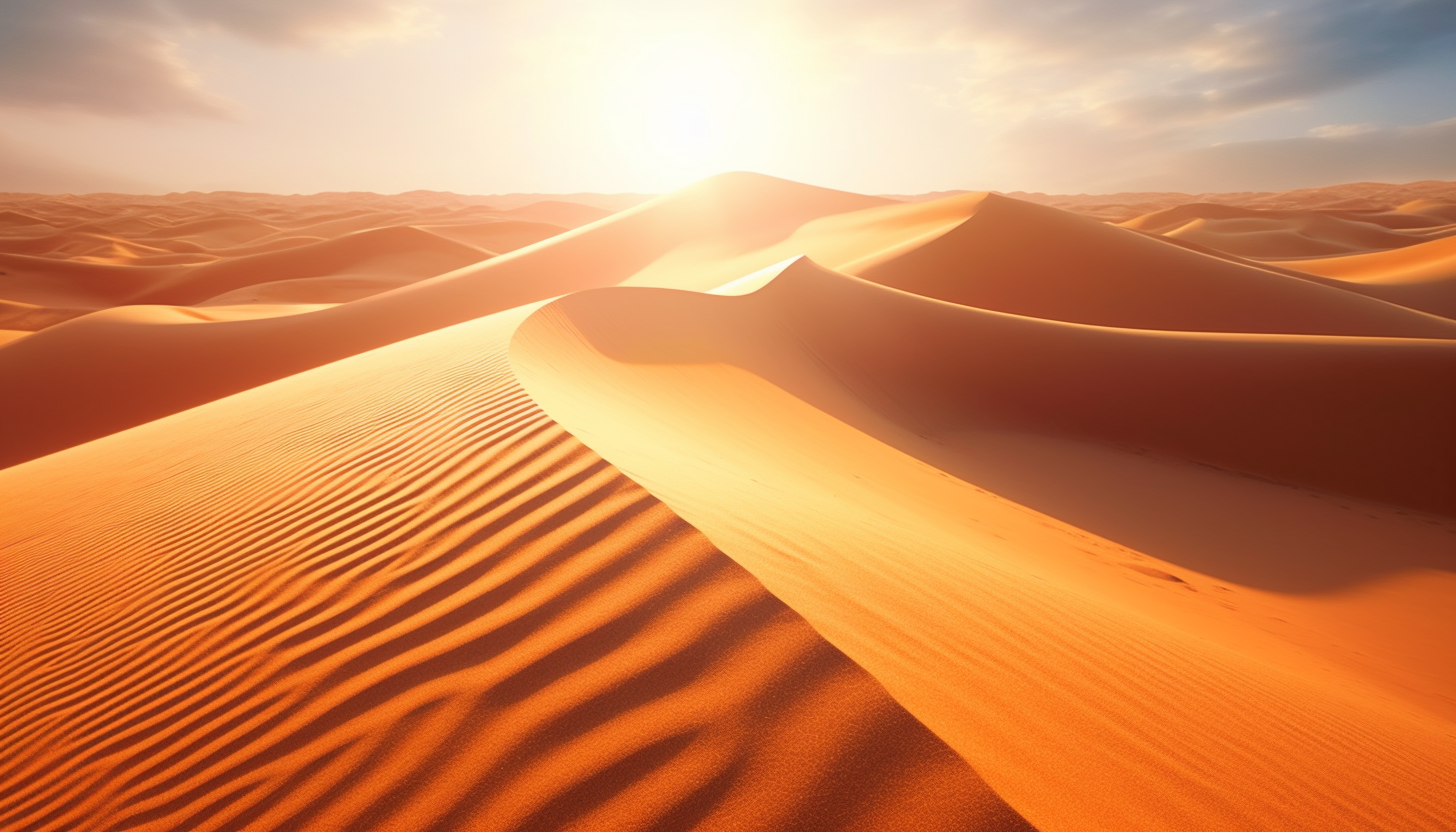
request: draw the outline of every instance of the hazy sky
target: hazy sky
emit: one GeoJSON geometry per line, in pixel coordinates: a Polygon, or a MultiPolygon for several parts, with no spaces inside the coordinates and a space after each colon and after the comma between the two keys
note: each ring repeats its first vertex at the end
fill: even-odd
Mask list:
{"type": "Polygon", "coordinates": [[[721,170],[746,169],[860,192],[903,193],[948,189],[1081,191],[1282,189],[1357,180],[1456,179],[1456,0],[732,0],[9,0],[0,0],[0,190],[248,190],[273,192],[447,190],[467,193],[663,191],[721,170]]]}

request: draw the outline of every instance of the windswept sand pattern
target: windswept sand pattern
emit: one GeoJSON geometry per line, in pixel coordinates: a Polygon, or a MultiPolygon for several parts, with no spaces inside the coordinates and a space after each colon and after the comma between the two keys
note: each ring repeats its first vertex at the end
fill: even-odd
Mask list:
{"type": "Polygon", "coordinates": [[[547,304],[520,327],[512,344],[513,365],[528,390],[554,418],[694,524],[881,682],[896,699],[955,748],[1029,821],[1047,830],[1435,830],[1452,828],[1456,754],[1450,712],[1452,541],[1449,435],[1456,399],[1439,380],[1454,376],[1456,342],[1442,339],[1188,333],[1092,326],[953,305],[833,272],[801,258],[717,295],[628,286],[578,293],[547,304]],[[1175,541],[1136,551],[1138,521],[1104,528],[1107,539],[996,496],[989,488],[1009,481],[985,462],[994,453],[1018,470],[1018,499],[1035,506],[1056,490],[1125,490],[1133,449],[1159,448],[1183,467],[1162,466],[1150,515],[1178,510],[1160,491],[1188,490],[1223,525],[1248,525],[1247,538],[1267,540],[1258,570],[1234,568],[1244,556],[1236,540],[1194,562],[1175,541]],[[1335,575],[1334,537],[1356,509],[1380,534],[1347,559],[1352,587],[1320,597],[1306,581],[1269,592],[1274,574],[1335,575]],[[1173,434],[1239,449],[1241,460],[1207,456],[1209,446],[1159,444],[1173,434]],[[1298,467],[1261,469],[1301,446],[1309,449],[1298,467]],[[1319,513],[1289,504],[1294,497],[1328,506],[1319,513]],[[1273,518],[1246,510],[1277,505],[1273,518]]]}
{"type": "Polygon", "coordinates": [[[555,424],[522,391],[505,365],[503,348],[519,311],[413,339],[21,466],[0,474],[7,509],[0,605],[0,826],[4,830],[448,829],[1029,829],[962,760],[889,698],[881,687],[692,528],[555,424]]]}
{"type": "Polygon", "coordinates": [[[1456,388],[1455,183],[1355,184],[1314,191],[1193,200],[1166,193],[1044,200],[972,193],[907,203],[740,172],[715,176],[632,207],[425,194],[0,197],[0,724],[0,830],[76,830],[1029,829],[1063,832],[1228,830],[1408,832],[1456,828],[1456,482],[1456,388]]]}

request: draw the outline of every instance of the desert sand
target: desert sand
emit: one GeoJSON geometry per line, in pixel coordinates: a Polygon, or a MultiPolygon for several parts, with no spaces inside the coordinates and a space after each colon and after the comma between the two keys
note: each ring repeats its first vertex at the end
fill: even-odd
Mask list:
{"type": "Polygon", "coordinates": [[[907,200],[834,191],[753,174],[723,174],[660,197],[471,198],[442,194],[0,196],[0,388],[5,391],[0,501],[0,829],[303,829],[1436,830],[1456,827],[1456,331],[1456,185],[1360,185],[1282,194],[1056,197],[970,193],[907,200]]]}

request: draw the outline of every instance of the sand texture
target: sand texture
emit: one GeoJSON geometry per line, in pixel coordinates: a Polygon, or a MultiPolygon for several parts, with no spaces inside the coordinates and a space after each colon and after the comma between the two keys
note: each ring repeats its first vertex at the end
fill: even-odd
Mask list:
{"type": "Polygon", "coordinates": [[[750,174],[723,174],[653,199],[334,195],[7,196],[0,200],[0,437],[0,829],[679,830],[1439,830],[1456,828],[1456,420],[1456,186],[1360,184],[1284,194],[1059,198],[972,193],[908,200],[846,193],[750,174]]]}
{"type": "Polygon", "coordinates": [[[904,829],[1027,828],[961,759],[888,697],[880,686],[691,527],[565,432],[528,399],[505,366],[504,342],[522,314],[507,313],[347,361],[8,471],[2,700],[0,826],[6,829],[904,829]],[[66,505],[38,497],[83,473],[98,475],[66,505]],[[214,443],[224,451],[177,460],[168,449],[184,434],[198,448],[214,443]]]}

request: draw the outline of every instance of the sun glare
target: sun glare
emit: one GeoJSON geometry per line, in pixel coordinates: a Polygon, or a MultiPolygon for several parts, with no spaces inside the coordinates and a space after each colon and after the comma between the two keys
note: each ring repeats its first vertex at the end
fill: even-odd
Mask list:
{"type": "Polygon", "coordinates": [[[699,41],[677,41],[662,39],[626,51],[602,79],[605,129],[617,142],[624,158],[664,179],[693,178],[734,166],[734,160],[753,139],[765,92],[753,62],[718,45],[699,41]]]}

